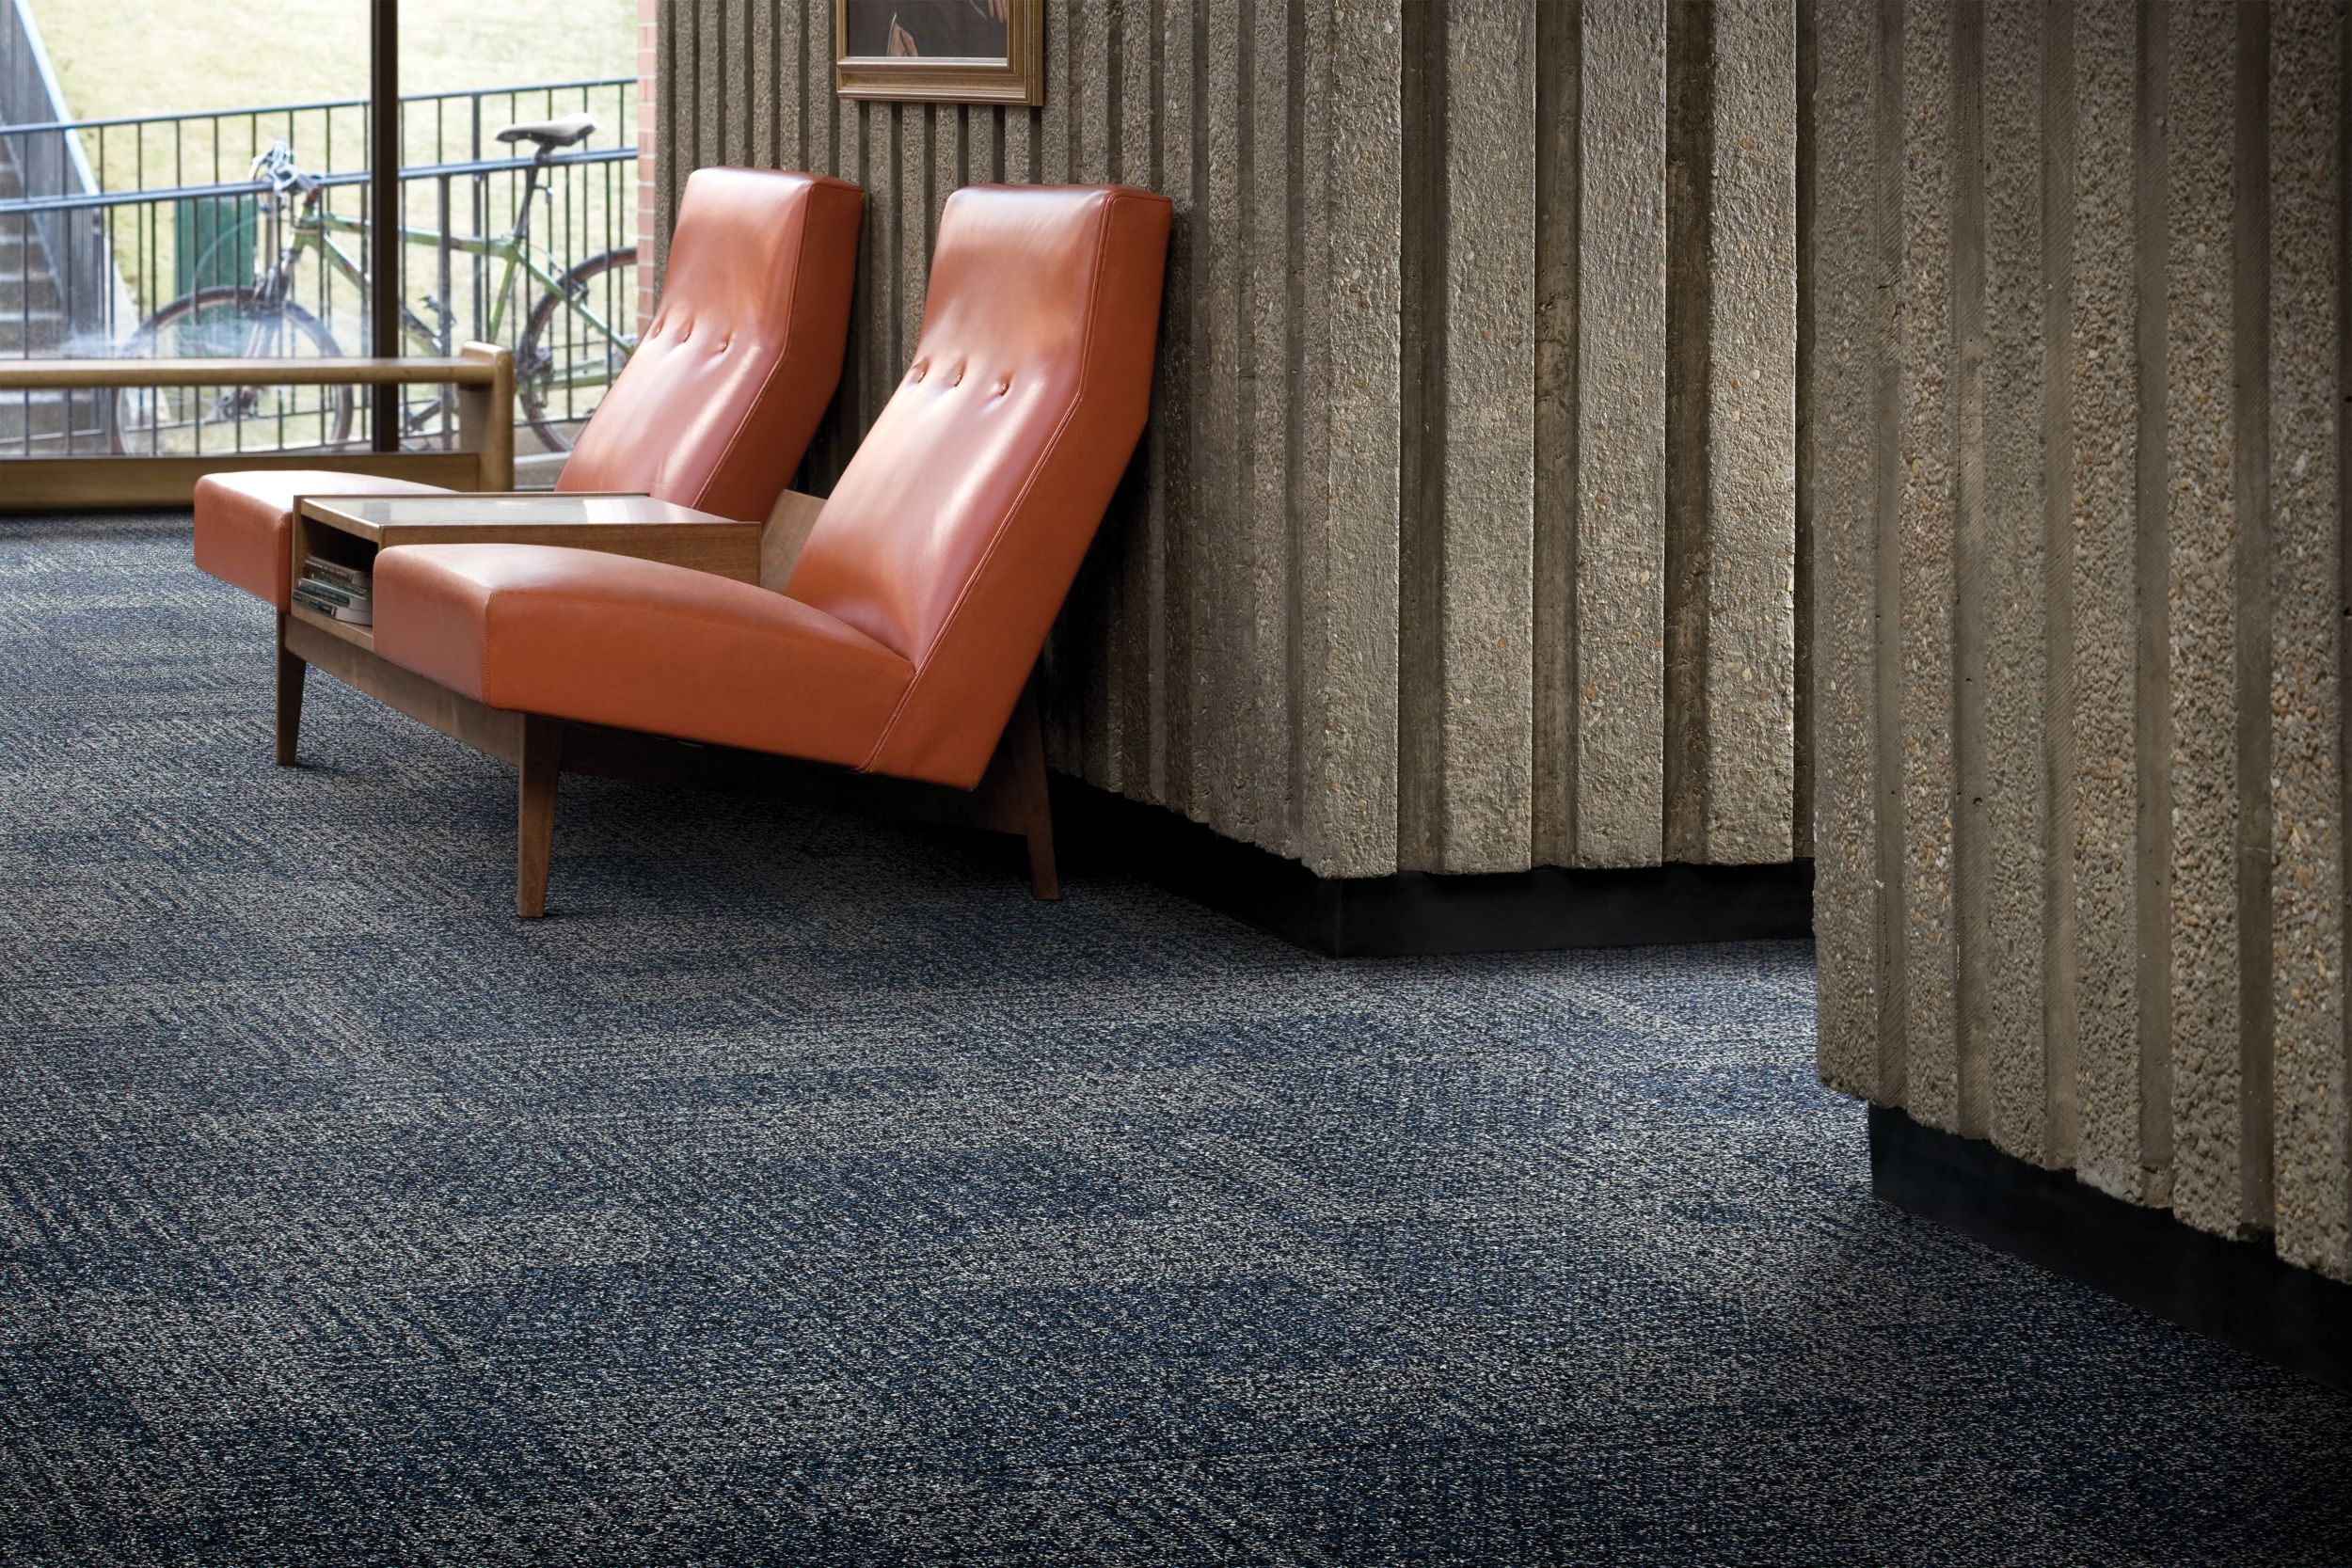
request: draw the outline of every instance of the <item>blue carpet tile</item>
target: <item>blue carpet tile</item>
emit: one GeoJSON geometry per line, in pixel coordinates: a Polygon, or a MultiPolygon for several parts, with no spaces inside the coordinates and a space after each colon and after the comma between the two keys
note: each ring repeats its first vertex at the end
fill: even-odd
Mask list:
{"type": "Polygon", "coordinates": [[[2352,1562],[2352,1403],[1872,1201],[1860,1109],[1817,1085],[1810,948],[1797,944],[1334,963],[1309,956],[1146,886],[1091,878],[1041,906],[985,844],[946,832],[589,779],[564,781],[549,919],[511,917],[512,773],[321,676],[313,679],[302,768],[270,766],[268,613],[190,567],[185,516],[0,521],[0,1562],[62,1563],[2291,1564],[2352,1562]]]}

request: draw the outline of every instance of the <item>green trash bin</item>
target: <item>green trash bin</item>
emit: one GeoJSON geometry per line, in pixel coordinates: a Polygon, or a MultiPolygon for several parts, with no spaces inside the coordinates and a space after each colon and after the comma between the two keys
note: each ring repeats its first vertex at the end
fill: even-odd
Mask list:
{"type": "Polygon", "coordinates": [[[248,286],[252,281],[259,224],[259,197],[246,195],[183,198],[173,203],[173,270],[175,297],[217,285],[248,286]]]}

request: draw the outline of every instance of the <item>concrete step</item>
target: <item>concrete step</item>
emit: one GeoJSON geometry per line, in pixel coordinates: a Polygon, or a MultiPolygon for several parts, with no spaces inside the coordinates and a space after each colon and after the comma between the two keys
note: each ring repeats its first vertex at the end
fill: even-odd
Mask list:
{"type": "Polygon", "coordinates": [[[26,309],[46,313],[58,313],[62,308],[54,282],[45,273],[27,273],[21,269],[12,269],[0,261],[0,316],[15,316],[26,309]]]}
{"type": "Polygon", "coordinates": [[[86,426],[70,435],[38,435],[28,438],[21,436],[0,434],[0,459],[16,458],[37,459],[86,455],[107,455],[114,452],[114,444],[106,436],[86,426]]]}
{"type": "Polygon", "coordinates": [[[89,433],[98,423],[101,407],[93,393],[49,389],[0,393],[0,449],[22,446],[29,436],[37,442],[45,440],[53,444],[72,427],[89,433]]]}
{"type": "Polygon", "coordinates": [[[53,310],[0,312],[0,356],[20,356],[53,352],[66,341],[68,334],[63,312],[53,310]]]}

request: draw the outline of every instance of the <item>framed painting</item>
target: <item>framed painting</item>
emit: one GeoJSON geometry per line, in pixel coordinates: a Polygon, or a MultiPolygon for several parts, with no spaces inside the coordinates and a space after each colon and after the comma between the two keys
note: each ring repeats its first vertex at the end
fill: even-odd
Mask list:
{"type": "Polygon", "coordinates": [[[834,0],[836,93],[848,99],[1036,105],[1042,102],[1043,0],[834,0]]]}

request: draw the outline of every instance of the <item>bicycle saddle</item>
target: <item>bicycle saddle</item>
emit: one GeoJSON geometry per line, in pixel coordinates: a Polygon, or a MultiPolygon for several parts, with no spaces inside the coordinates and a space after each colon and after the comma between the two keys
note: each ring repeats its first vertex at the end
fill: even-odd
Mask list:
{"type": "Polygon", "coordinates": [[[542,121],[513,124],[497,131],[494,139],[502,144],[512,144],[527,140],[537,144],[544,152],[571,146],[585,139],[596,130],[598,122],[592,114],[580,113],[542,121]]]}

